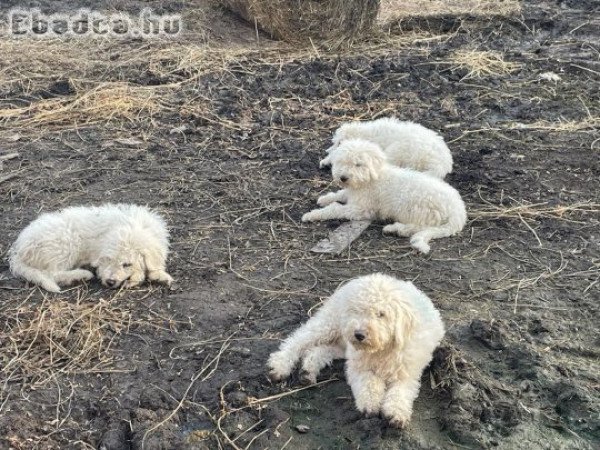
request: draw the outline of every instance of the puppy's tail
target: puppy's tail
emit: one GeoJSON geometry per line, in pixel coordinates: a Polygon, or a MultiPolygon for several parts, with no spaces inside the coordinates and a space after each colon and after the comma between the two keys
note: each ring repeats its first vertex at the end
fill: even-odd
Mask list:
{"type": "Polygon", "coordinates": [[[465,208],[461,201],[461,209],[453,212],[454,213],[445,224],[435,227],[425,228],[412,235],[410,241],[412,247],[423,253],[429,253],[430,250],[429,241],[435,239],[451,236],[462,230],[466,223],[467,215],[465,208]]]}
{"type": "Polygon", "coordinates": [[[29,266],[25,264],[17,258],[11,258],[10,267],[11,272],[16,276],[22,277],[28,281],[41,286],[48,291],[57,293],[62,291],[50,273],[29,266]]]}

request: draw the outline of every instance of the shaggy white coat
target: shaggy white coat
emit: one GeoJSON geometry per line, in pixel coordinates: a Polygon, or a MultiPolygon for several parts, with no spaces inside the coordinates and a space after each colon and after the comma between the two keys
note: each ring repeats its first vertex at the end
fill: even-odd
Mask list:
{"type": "Polygon", "coordinates": [[[271,355],[268,361],[271,377],[276,380],[288,378],[299,359],[306,380],[314,383],[320,370],[337,358],[345,358],[347,381],[351,387],[358,411],[368,414],[382,413],[396,426],[403,427],[411,417],[413,403],[419,392],[421,374],[432,358],[433,352],[444,336],[444,326],[439,313],[428,297],[410,282],[402,281],[383,274],[374,274],[354,279],[338,289],[308,321],[283,342],[279,350],[271,355]]]}
{"type": "Polygon", "coordinates": [[[390,117],[367,122],[351,122],[344,124],[336,130],[333,139],[333,145],[327,150],[328,156],[319,163],[321,168],[331,165],[332,153],[345,141],[351,139],[363,139],[375,143],[380,146],[391,164],[423,172],[442,179],[452,171],[453,159],[451,153],[444,140],[439,134],[419,124],[408,121],[403,121],[390,117]]]}
{"type": "Polygon", "coordinates": [[[9,259],[12,273],[53,292],[60,292],[60,285],[68,285],[80,280],[91,280],[95,275],[81,266],[89,266],[96,268],[98,276],[104,285],[112,288],[137,286],[146,279],[170,284],[173,278],[164,270],[169,247],[167,226],[161,216],[145,207],[128,204],[107,204],[100,206],[87,207],[79,206],[43,214],[25,228],[11,247],[9,259]]]}
{"type": "Polygon", "coordinates": [[[345,140],[331,156],[332,174],[335,181],[346,188],[339,191],[321,196],[316,203],[324,208],[314,210],[304,215],[302,221],[307,222],[337,219],[357,220],[390,219],[395,223],[383,227],[385,233],[395,233],[401,236],[410,237],[411,246],[425,254],[430,251],[429,240],[454,235],[464,228],[467,217],[465,206],[459,193],[447,183],[435,177],[409,169],[400,168],[390,164],[386,156],[377,144],[360,139],[345,140]]]}

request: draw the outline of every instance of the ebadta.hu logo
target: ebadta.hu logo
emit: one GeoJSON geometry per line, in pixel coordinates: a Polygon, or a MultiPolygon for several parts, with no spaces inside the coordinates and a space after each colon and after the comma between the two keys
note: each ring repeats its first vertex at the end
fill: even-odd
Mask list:
{"type": "Polygon", "coordinates": [[[162,15],[154,14],[153,10],[149,8],[142,9],[137,18],[122,12],[107,14],[97,11],[82,9],[72,13],[62,13],[46,14],[37,9],[27,9],[18,8],[8,11],[8,35],[15,37],[21,37],[54,38],[63,36],[78,37],[131,37],[154,38],[175,37],[179,35],[184,27],[180,15],[162,15]]]}

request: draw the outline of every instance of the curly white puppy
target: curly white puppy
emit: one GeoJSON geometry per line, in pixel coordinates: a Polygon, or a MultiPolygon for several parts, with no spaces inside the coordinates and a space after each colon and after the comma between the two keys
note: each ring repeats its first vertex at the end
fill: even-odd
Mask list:
{"type": "Polygon", "coordinates": [[[43,214],[27,226],[20,234],[10,250],[10,266],[12,273],[38,285],[51,292],[60,292],[59,284],[68,285],[79,280],[89,280],[95,277],[93,273],[80,267],[88,265],[97,269],[98,276],[104,285],[112,288],[137,286],[147,279],[170,284],[173,278],[164,270],[169,247],[167,226],[161,216],[145,207],[127,204],[106,204],[101,206],[87,207],[71,207],[55,212],[43,214]]]}
{"type": "Polygon", "coordinates": [[[329,193],[319,198],[317,203],[324,208],[311,211],[302,217],[302,222],[308,222],[335,219],[362,220],[383,219],[393,219],[395,223],[385,226],[383,231],[387,233],[396,233],[401,236],[411,237],[410,242],[412,247],[424,253],[428,253],[430,249],[429,240],[449,236],[459,232],[465,225],[467,216],[465,206],[459,193],[444,181],[426,174],[391,165],[378,145],[361,139],[345,140],[332,155],[332,172],[334,180],[347,188],[334,193],[329,193]]]}
{"type": "Polygon", "coordinates": [[[363,139],[378,144],[386,155],[391,163],[400,167],[410,168],[417,171],[423,172],[442,179],[452,171],[453,158],[442,136],[435,132],[419,124],[408,121],[401,121],[393,117],[366,122],[350,122],[344,124],[336,130],[333,139],[333,144],[327,151],[329,155],[320,162],[321,168],[331,165],[333,153],[345,141],[351,139],[363,139]]]}
{"type": "Polygon", "coordinates": [[[329,298],[312,318],[284,341],[279,350],[271,355],[268,362],[271,377],[276,380],[288,378],[298,361],[302,359],[302,369],[307,380],[315,382],[319,371],[334,359],[346,357],[346,379],[351,387],[357,408],[362,412],[369,414],[383,413],[396,426],[404,426],[411,417],[413,403],[419,392],[421,374],[432,358],[432,354],[444,335],[444,327],[438,311],[427,296],[415,287],[411,282],[401,281],[383,274],[374,274],[354,279],[340,288],[329,298]]]}

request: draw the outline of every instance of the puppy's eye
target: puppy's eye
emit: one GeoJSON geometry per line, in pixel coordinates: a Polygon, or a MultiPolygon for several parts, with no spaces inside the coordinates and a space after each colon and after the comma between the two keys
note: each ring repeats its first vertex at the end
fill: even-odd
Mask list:
{"type": "Polygon", "coordinates": [[[378,312],[378,317],[381,318],[385,317],[385,312],[381,311],[378,312]]]}
{"type": "Polygon", "coordinates": [[[361,163],[356,163],[355,166],[357,167],[361,167],[364,165],[361,163]]]}
{"type": "Polygon", "coordinates": [[[132,263],[123,263],[122,266],[124,268],[128,268],[132,266],[132,263]]]}

